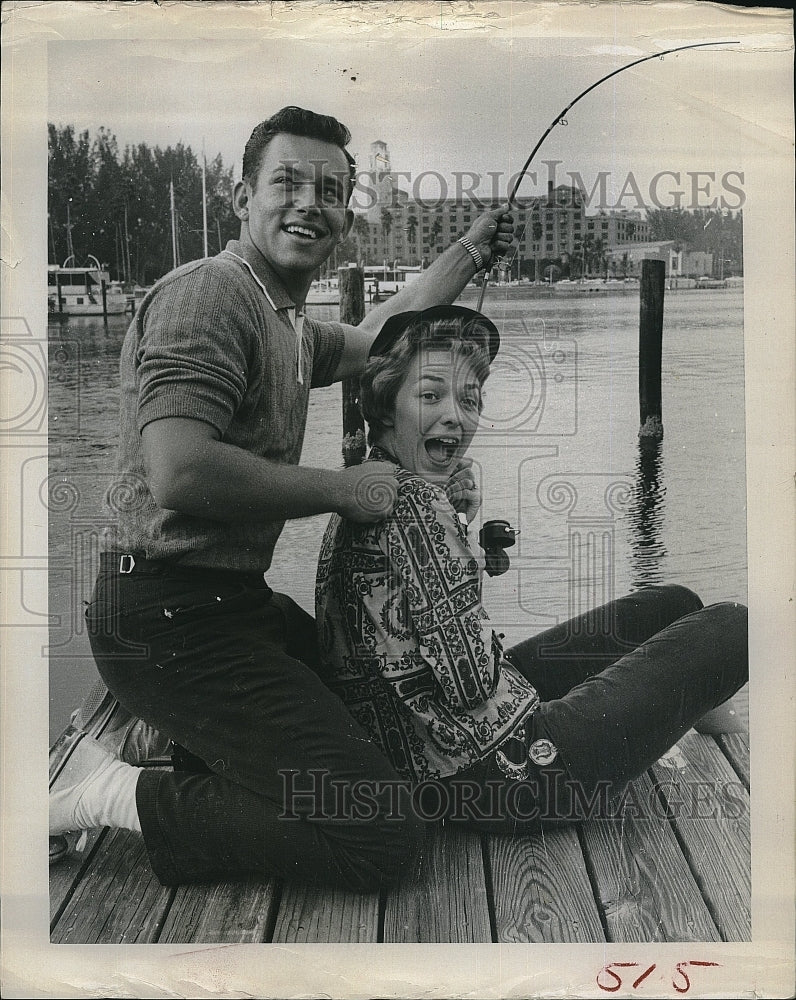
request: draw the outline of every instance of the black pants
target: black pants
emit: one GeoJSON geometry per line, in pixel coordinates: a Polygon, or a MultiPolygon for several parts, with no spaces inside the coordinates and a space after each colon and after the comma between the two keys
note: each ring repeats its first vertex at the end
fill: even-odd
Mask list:
{"type": "MultiPolygon", "coordinates": [[[[704,607],[698,597],[684,587],[670,586],[641,590],[530,638],[509,650],[507,656],[538,691],[542,704],[526,726],[525,743],[532,753],[525,781],[507,777],[493,756],[447,780],[447,806],[457,819],[475,823],[483,830],[537,829],[540,824],[577,823],[618,798],[627,786],[681,738],[701,716],[733,695],[748,679],[747,608],[731,602],[704,607]]],[[[429,789],[431,811],[440,797],[436,789],[429,789]]]]}
{"type": "MultiPolygon", "coordinates": [[[[235,575],[192,570],[140,570],[121,576],[112,557],[105,558],[86,617],[93,651],[102,678],[126,709],[146,720],[209,765],[210,774],[142,770],[137,787],[137,804],[145,843],[155,874],[166,885],[253,873],[366,891],[395,880],[418,849],[424,822],[409,808],[396,806],[396,789],[403,786],[388,760],[351,718],[342,702],[322,683],[313,620],[286,596],[272,593],[264,584],[235,575]],[[340,805],[339,790],[366,787],[366,804],[354,811],[340,805]]],[[[617,603],[616,626],[587,637],[563,625],[514,648],[510,655],[549,702],[538,715],[540,729],[556,744],[565,760],[588,765],[593,746],[603,749],[598,705],[611,709],[627,736],[610,735],[619,777],[641,770],[708,709],[723,701],[744,681],[746,653],[739,628],[731,641],[726,626],[712,631],[713,613],[708,608],[668,638],[655,637],[650,653],[630,649],[693,610],[696,597],[682,588],[656,588],[617,603]],[[624,663],[627,657],[648,678],[637,683],[624,663]],[[720,679],[729,655],[733,657],[732,681],[720,679]],[[651,672],[660,674],[651,702],[647,681],[651,672]],[[613,657],[614,672],[604,670],[613,657]]]]}

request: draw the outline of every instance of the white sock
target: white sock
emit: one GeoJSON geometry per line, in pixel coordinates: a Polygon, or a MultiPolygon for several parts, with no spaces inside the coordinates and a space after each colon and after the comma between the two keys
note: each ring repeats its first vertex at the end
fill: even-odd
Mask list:
{"type": "Polygon", "coordinates": [[[99,826],[108,826],[112,828],[122,828],[142,832],[136,804],[136,787],[140,772],[139,768],[109,757],[86,782],[75,808],[75,815],[79,829],[88,829],[99,826]]]}

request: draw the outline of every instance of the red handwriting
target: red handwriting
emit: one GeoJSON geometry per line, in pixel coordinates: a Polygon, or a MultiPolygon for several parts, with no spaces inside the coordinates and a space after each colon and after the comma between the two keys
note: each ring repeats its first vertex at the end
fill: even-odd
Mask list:
{"type": "MultiPolygon", "coordinates": [[[[623,986],[622,975],[615,970],[640,968],[640,963],[634,962],[613,962],[601,969],[596,978],[597,985],[605,992],[618,992],[623,986]]],[[[686,967],[713,967],[720,966],[718,962],[695,960],[685,960],[677,963],[671,981],[672,987],[677,993],[686,994],[692,984],[686,971],[686,967]]],[[[632,983],[632,989],[637,989],[657,967],[655,962],[637,976],[632,983]]]]}

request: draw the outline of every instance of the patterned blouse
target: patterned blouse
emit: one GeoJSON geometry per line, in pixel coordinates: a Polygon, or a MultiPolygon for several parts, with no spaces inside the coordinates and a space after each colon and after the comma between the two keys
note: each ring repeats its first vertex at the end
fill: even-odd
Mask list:
{"type": "MultiPolygon", "coordinates": [[[[343,699],[353,717],[383,749],[401,775],[415,782],[452,775],[490,754],[513,735],[539,704],[536,691],[503,656],[503,650],[481,603],[481,573],[463,529],[444,490],[401,468],[398,472],[398,501],[390,518],[377,524],[363,525],[332,516],[321,547],[316,584],[316,612],[325,682],[343,699]]],[[[369,460],[395,460],[374,447],[369,460]]]]}

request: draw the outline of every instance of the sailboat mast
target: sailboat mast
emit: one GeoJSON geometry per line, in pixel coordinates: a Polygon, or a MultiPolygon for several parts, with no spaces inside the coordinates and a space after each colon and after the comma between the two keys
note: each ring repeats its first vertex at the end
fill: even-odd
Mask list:
{"type": "Polygon", "coordinates": [[[170,182],[170,198],[171,220],[172,243],[173,253],[173,266],[175,270],[178,265],[177,240],[175,221],[175,209],[174,196],[173,179],[170,182]]]}
{"type": "MultiPolygon", "coordinates": [[[[74,258],[74,249],[72,239],[72,227],[70,209],[70,203],[71,199],[68,199],[66,204],[67,216],[66,232],[67,238],[67,248],[68,258],[74,258]]],[[[73,259],[73,266],[77,264],[76,260],[73,259]]]]}
{"type": "Polygon", "coordinates": [[[202,154],[203,158],[202,175],[202,197],[203,219],[203,241],[204,257],[208,258],[208,238],[207,215],[206,177],[206,159],[203,141],[203,149],[202,154]]]}

